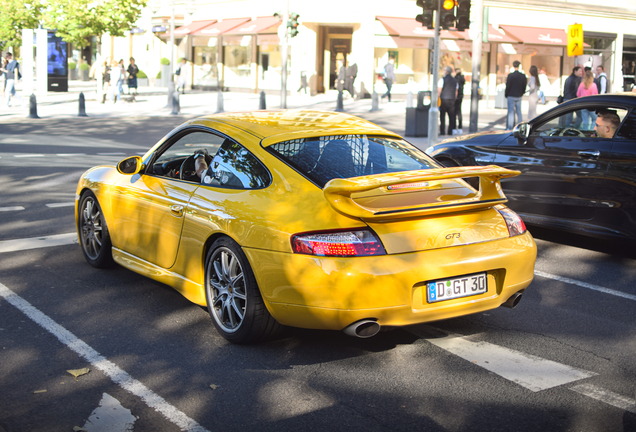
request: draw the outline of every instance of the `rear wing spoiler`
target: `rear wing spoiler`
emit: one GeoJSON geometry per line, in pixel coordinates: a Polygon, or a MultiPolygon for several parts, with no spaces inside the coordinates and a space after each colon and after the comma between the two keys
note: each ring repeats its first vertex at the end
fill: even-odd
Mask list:
{"type": "Polygon", "coordinates": [[[404,218],[470,210],[488,207],[508,202],[500,186],[500,179],[519,175],[522,172],[491,165],[482,167],[458,167],[400,172],[343,179],[333,179],[327,183],[323,189],[324,196],[334,209],[346,215],[363,219],[387,219],[404,218]],[[480,185],[479,191],[474,197],[439,202],[427,203],[413,206],[378,208],[370,209],[359,204],[351,198],[352,194],[398,185],[407,190],[426,190],[429,182],[443,180],[459,179],[469,177],[479,177],[480,185]]]}

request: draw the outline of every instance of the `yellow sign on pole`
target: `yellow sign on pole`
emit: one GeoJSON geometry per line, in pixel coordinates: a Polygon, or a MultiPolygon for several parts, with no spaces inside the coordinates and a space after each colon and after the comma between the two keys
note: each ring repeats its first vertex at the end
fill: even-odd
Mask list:
{"type": "Polygon", "coordinates": [[[583,33],[582,24],[568,25],[567,40],[567,56],[578,56],[583,55],[583,33]]]}

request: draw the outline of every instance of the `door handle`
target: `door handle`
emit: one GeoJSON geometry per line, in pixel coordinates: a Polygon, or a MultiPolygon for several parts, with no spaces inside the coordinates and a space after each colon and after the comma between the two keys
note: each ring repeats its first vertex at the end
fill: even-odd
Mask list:
{"type": "Polygon", "coordinates": [[[183,211],[184,207],[181,205],[172,205],[171,207],[171,211],[173,215],[180,217],[183,215],[183,211]]]}
{"type": "Polygon", "coordinates": [[[593,159],[598,159],[600,155],[600,151],[596,150],[584,150],[582,151],[578,151],[578,155],[584,158],[593,159]]]}

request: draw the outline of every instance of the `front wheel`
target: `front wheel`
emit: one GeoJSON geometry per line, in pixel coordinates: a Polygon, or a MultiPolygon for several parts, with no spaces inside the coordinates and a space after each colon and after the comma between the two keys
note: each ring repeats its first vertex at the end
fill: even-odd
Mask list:
{"type": "Polygon", "coordinates": [[[97,268],[103,268],[108,267],[113,264],[112,253],[112,246],[107,226],[100,206],[95,196],[91,192],[87,192],[82,195],[79,207],[79,215],[78,219],[79,237],[80,244],[85,258],[88,263],[97,268]]]}
{"type": "Polygon", "coordinates": [[[247,343],[256,342],[271,338],[281,331],[282,327],[269,313],[262,298],[252,271],[246,257],[238,244],[228,238],[220,238],[214,242],[207,255],[205,263],[205,292],[208,309],[217,330],[226,340],[235,343],[247,343]]]}

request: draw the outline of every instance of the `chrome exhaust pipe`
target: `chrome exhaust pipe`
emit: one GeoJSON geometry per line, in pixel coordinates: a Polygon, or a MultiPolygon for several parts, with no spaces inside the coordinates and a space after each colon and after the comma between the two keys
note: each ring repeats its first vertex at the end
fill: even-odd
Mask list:
{"type": "Polygon", "coordinates": [[[376,335],[380,330],[380,326],[375,320],[369,319],[363,319],[347,326],[343,331],[346,335],[362,338],[368,338],[376,335]]]}
{"type": "Polygon", "coordinates": [[[513,309],[517,306],[520,301],[522,297],[522,292],[518,292],[509,297],[507,301],[502,304],[502,306],[513,309]]]}

